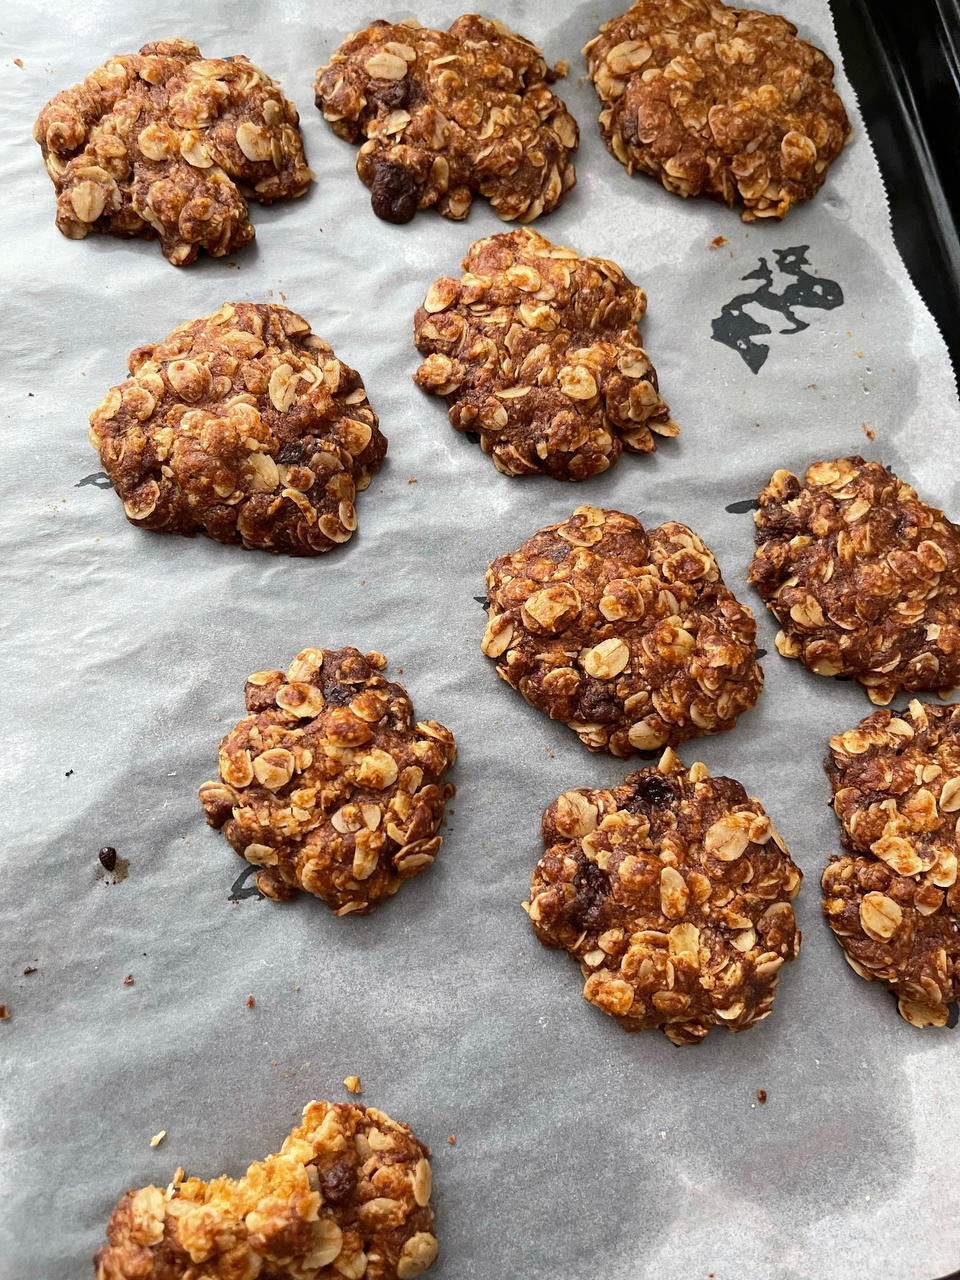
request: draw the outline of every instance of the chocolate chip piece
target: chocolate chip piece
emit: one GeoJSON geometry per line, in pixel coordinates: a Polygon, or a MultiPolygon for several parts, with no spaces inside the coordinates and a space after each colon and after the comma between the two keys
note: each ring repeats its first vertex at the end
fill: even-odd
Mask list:
{"type": "Polygon", "coordinates": [[[586,861],[574,877],[574,887],[577,893],[576,904],[576,915],[581,927],[587,927],[596,923],[610,893],[610,882],[608,877],[595,863],[586,861]]]}
{"type": "Polygon", "coordinates": [[[115,869],[117,861],[117,850],[111,846],[105,846],[100,849],[98,854],[99,860],[102,865],[106,870],[111,872],[115,869]]]}
{"type": "Polygon", "coordinates": [[[25,976],[31,975],[37,972],[37,968],[34,966],[29,966],[23,970],[24,977],[25,976]]]}
{"type": "Polygon", "coordinates": [[[377,166],[371,188],[371,202],[375,214],[382,219],[395,224],[401,224],[411,221],[417,209],[417,197],[415,180],[409,172],[400,166],[385,161],[377,166]]]}
{"type": "Polygon", "coordinates": [[[409,94],[409,83],[405,76],[402,80],[383,83],[382,88],[378,86],[369,96],[388,110],[403,107],[407,105],[409,94]]]}
{"type": "Polygon", "coordinates": [[[306,450],[300,441],[288,441],[281,445],[276,455],[276,459],[277,463],[288,465],[295,465],[303,462],[306,450]]]}
{"type": "MultiPolygon", "coordinates": [[[[636,800],[653,807],[664,807],[672,805],[676,798],[676,791],[674,786],[666,779],[656,774],[649,774],[639,779],[635,786],[635,796],[636,800]]],[[[636,812],[636,807],[632,804],[627,804],[626,808],[632,812],[636,812]]]]}
{"type": "Polygon", "coordinates": [[[319,1171],[320,1188],[326,1201],[332,1204],[340,1204],[353,1194],[357,1181],[356,1169],[346,1161],[339,1161],[327,1170],[319,1171]]]}

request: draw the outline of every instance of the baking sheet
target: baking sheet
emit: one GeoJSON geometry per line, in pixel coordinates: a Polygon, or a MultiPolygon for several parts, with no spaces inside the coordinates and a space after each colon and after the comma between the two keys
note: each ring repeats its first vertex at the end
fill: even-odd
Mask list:
{"type": "MultiPolygon", "coordinates": [[[[45,3],[5,5],[2,24],[3,431],[4,765],[8,819],[0,903],[0,998],[13,1014],[0,1028],[0,1276],[7,1280],[85,1276],[114,1202],[127,1187],[166,1182],[178,1164],[198,1176],[235,1173],[277,1146],[310,1098],[347,1099],[342,1077],[358,1073],[366,1101],[407,1122],[433,1147],[441,1280],[706,1279],[930,1280],[960,1261],[960,1119],[956,1030],[917,1032],[899,1019],[889,994],[854,977],[819,915],[818,872],[839,841],[820,764],[828,738],[871,710],[859,686],[817,678],[774,653],[775,625],[745,581],[754,527],[745,506],[775,469],[856,452],[881,459],[955,516],[960,509],[956,444],[960,413],[945,349],[891,242],[882,183],[846,80],[838,77],[857,132],[817,200],[779,224],[752,224],[709,202],[681,202],[645,178],[630,179],[602,146],[580,47],[621,4],[514,2],[498,15],[572,65],[560,91],[582,127],[577,190],[537,227],[552,240],[616,259],[650,296],[644,336],[682,436],[581,485],[504,478],[413,384],[412,315],[431,280],[456,270],[471,240],[504,228],[481,199],[464,225],[425,212],[402,229],[376,221],[354,172],[355,149],[337,139],[312,105],[314,73],[348,31],[377,16],[406,17],[398,5],[191,3],[45,3]],[[797,904],[804,950],[783,975],[773,1015],[752,1031],[681,1051],[655,1032],[630,1037],[582,1000],[575,962],[539,946],[520,907],[539,851],[539,813],[565,787],[614,785],[627,770],[528,708],[481,654],[483,573],[488,560],[585,501],[691,524],[716,552],[729,585],[757,611],[767,690],[734,732],[685,745],[682,757],[736,777],[764,802],[808,879],[797,904]],[[341,551],[301,561],[136,531],[98,482],[85,420],[136,346],[230,299],[287,300],[362,375],[391,447],[386,463],[359,502],[360,531],[341,551]],[[246,674],[286,663],[305,645],[384,650],[423,715],[451,726],[460,745],[456,795],[438,863],[370,917],[337,919],[308,897],[283,906],[242,893],[245,865],[204,821],[195,788],[215,771],[217,740],[240,715],[246,674]],[[173,270],[154,244],[93,237],[78,245],[55,232],[53,191],[29,132],[42,104],[109,56],[178,33],[214,57],[244,52],[276,78],[301,110],[307,153],[318,180],[303,201],[253,212],[258,240],[234,259],[173,270]],[[777,310],[739,307],[773,329],[758,373],[711,332],[726,303],[757,288],[777,310]],[[843,304],[784,314],[784,289],[836,300],[834,284],[843,304]],[[96,858],[107,843],[130,863],[127,879],[112,885],[96,858]]],[[[783,0],[782,9],[837,59],[826,0],[783,0]]],[[[422,22],[448,26],[460,5],[439,0],[416,7],[422,22]]]]}

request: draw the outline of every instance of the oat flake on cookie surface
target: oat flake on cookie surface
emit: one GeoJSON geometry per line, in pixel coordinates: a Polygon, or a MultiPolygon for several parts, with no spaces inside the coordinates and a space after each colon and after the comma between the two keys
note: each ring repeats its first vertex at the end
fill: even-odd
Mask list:
{"type": "Polygon", "coordinates": [[[546,809],[541,826],[545,852],[533,875],[530,899],[524,906],[542,945],[568,950],[579,962],[586,981],[582,995],[629,1031],[658,1028],[676,1044],[696,1044],[716,1025],[740,1032],[770,1014],[781,966],[797,956],[801,940],[791,904],[803,879],[760,803],[732,778],[711,776],[703,763],[686,768],[670,748],[657,765],[629,775],[621,785],[610,790],[575,789],[565,792],[546,809]]]}
{"type": "Polygon", "coordinates": [[[732,8],[716,0],[639,0],[628,11],[606,23],[585,49],[589,72],[602,103],[600,122],[608,149],[631,173],[638,170],[658,178],[667,190],[683,196],[707,196],[742,208],[742,219],[783,218],[792,204],[814,197],[851,133],[846,111],[833,86],[833,63],[820,49],[797,37],[797,28],[785,18],[757,10],[732,8]]]}
{"type": "Polygon", "coordinates": [[[259,867],[258,888],[274,900],[288,900],[301,889],[323,900],[337,914],[366,913],[397,892],[403,882],[431,866],[443,841],[439,833],[446,803],[455,789],[444,777],[457,758],[452,732],[433,720],[415,721],[412,703],[404,687],[384,679],[385,656],[348,647],[337,650],[305,648],[286,671],[266,670],[251,674],[244,689],[248,713],[219,744],[219,779],[204,783],[199,792],[210,825],[221,830],[238,854],[259,867]]]}
{"type": "Polygon", "coordinates": [[[256,234],[248,216],[248,200],[268,204],[303,195],[313,176],[305,161],[297,111],[271,78],[241,55],[229,60],[204,58],[194,43],[176,39],[145,44],[138,54],[117,55],[89,74],[83,82],[58,94],[42,109],[33,130],[57,193],[57,226],[65,236],[77,240],[96,230],[122,238],[159,238],[164,256],[174,265],[192,264],[201,248],[216,258],[243,248],[256,234]]]}
{"type": "Polygon", "coordinates": [[[446,398],[451,423],[459,430],[476,432],[497,469],[509,475],[548,474],[560,480],[583,480],[616,464],[623,449],[644,454],[656,449],[654,435],[675,436],[679,430],[660,395],[657,374],[645,350],[637,324],[646,311],[646,296],[613,261],[580,257],[573,249],[555,245],[532,229],[524,228],[476,241],[467,253],[460,278],[442,277],[433,283],[415,317],[415,343],[425,358],[414,379],[426,391],[446,398]]]}
{"type": "Polygon", "coordinates": [[[430,1267],[437,1256],[429,1151],[409,1129],[375,1108],[315,1101],[305,1106],[301,1122],[285,1140],[280,1152],[252,1164],[241,1178],[222,1176],[207,1182],[178,1170],[168,1187],[149,1186],[127,1193],[115,1207],[107,1229],[107,1243],[94,1258],[97,1280],[308,1280],[412,1280],[430,1267]]]}
{"type": "Polygon", "coordinates": [[[130,378],[112,389],[91,416],[91,440],[131,522],[141,528],[188,535],[200,532],[216,541],[293,555],[317,555],[349,540],[357,527],[356,492],[366,488],[388,449],[358,373],[336,358],[330,346],[311,332],[308,322],[282,305],[225,303],[217,313],[181,324],[165,341],[136,348],[129,357],[130,378]]]}
{"type": "Polygon", "coordinates": [[[549,69],[539,49],[501,22],[469,13],[458,18],[446,32],[425,28],[413,18],[394,25],[381,20],[348,37],[316,75],[316,104],[339,137],[361,145],[357,160],[357,174],[371,191],[372,208],[379,218],[396,223],[408,222],[419,209],[433,207],[446,218],[465,219],[475,195],[485,196],[501,219],[528,222],[558,206],[576,182],[572,154],[579,140],[578,125],[549,85],[567,70],[565,63],[549,69]]]}

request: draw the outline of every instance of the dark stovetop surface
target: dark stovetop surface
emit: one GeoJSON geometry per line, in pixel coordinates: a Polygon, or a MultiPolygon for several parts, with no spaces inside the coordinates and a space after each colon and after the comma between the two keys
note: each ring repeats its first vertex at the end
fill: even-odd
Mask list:
{"type": "Polygon", "coordinates": [[[955,375],[960,376],[960,83],[960,0],[830,0],[847,73],[857,92],[887,188],[896,243],[914,281],[938,323],[952,355],[955,375]]]}

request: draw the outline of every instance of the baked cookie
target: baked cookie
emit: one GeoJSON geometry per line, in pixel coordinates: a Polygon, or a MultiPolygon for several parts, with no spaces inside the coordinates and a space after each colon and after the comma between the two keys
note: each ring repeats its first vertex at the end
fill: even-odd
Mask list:
{"type": "Polygon", "coordinates": [[[810,465],[803,483],[787,470],[778,470],[760,496],[755,518],[757,551],[750,570],[750,580],[782,627],[775,644],[782,656],[796,658],[820,676],[848,675],[863,684],[872,702],[887,705],[900,689],[948,691],[960,685],[960,527],[918,499],[916,492],[880,464],[856,456],[810,465]]]}
{"type": "Polygon", "coordinates": [[[657,375],[644,349],[637,323],[646,311],[646,296],[615,263],[599,258],[580,258],[574,250],[554,245],[531,229],[523,228],[474,242],[462,264],[465,274],[458,280],[444,276],[434,282],[415,318],[415,345],[426,357],[414,377],[423,390],[446,397],[451,424],[459,430],[479,432],[481,446],[501,472],[512,475],[545,473],[562,480],[582,480],[616,464],[623,448],[643,454],[655,450],[654,434],[673,437],[679,431],[658,391],[657,375]]]}
{"type": "Polygon", "coordinates": [[[639,0],[626,13],[606,23],[585,49],[588,69],[602,103],[600,122],[608,149],[631,173],[637,170],[656,176],[667,190],[683,196],[708,196],[731,206],[741,204],[744,222],[766,217],[783,218],[791,205],[815,195],[851,133],[845,109],[833,86],[833,62],[816,47],[797,37],[797,28],[786,19],[756,10],[732,8],[716,0],[639,0]]]}
{"type": "Polygon", "coordinates": [[[57,193],[57,226],[68,238],[81,239],[93,230],[125,238],[160,239],[163,256],[177,266],[194,262],[201,247],[216,258],[238,250],[254,238],[247,200],[268,204],[303,195],[313,176],[306,164],[296,110],[267,75],[241,55],[233,59],[204,59],[193,42],[176,39],[146,44],[138,54],[117,55],[88,75],[84,82],[58,94],[42,109],[33,130],[57,193]]]}
{"type": "Polygon", "coordinates": [[[165,341],[136,348],[129,357],[130,379],[112,389],[91,416],[90,438],[131,522],[146,529],[190,535],[199,532],[220,542],[293,555],[315,555],[349,539],[356,527],[355,492],[366,488],[388,449],[358,374],[336,358],[330,346],[311,333],[308,322],[284,306],[227,302],[217,313],[181,324],[165,341]]]}
{"type": "Polygon", "coordinates": [[[431,865],[442,842],[439,831],[446,803],[456,789],[443,779],[457,758],[453,734],[434,720],[413,723],[413,706],[404,688],[383,678],[386,658],[349,647],[337,650],[304,649],[286,671],[270,670],[251,674],[244,691],[248,713],[219,744],[219,780],[204,783],[199,792],[208,820],[247,861],[262,868],[256,877],[259,889],[274,900],[290,900],[300,888],[323,900],[339,916],[354,912],[366,914],[408,880],[431,865]]]}
{"type": "Polygon", "coordinates": [[[886,983],[898,996],[901,1015],[915,1026],[945,1025],[949,1002],[960,1000],[960,884],[957,880],[960,814],[960,705],[926,705],[914,699],[903,713],[880,710],[867,717],[855,729],[833,737],[825,766],[833,791],[833,806],[842,825],[842,842],[848,853],[832,859],[823,874],[823,910],[851,966],[861,977],[886,983]]]}
{"type": "Polygon", "coordinates": [[[634,516],[583,505],[566,521],[540,529],[515,552],[498,557],[485,575],[491,610],[481,648],[497,662],[497,673],[539,710],[569,725],[589,749],[621,757],[733,728],[739,715],[755,705],[764,680],[755,656],[755,621],[725,585],[714,555],[686,525],[669,521],[648,533],[634,516]]]}
{"type": "Polygon", "coordinates": [[[748,797],[740,783],[727,777],[712,778],[704,765],[696,762],[688,771],[669,748],[656,766],[631,774],[614,790],[572,789],[547,807],[541,823],[545,852],[534,872],[529,903],[524,906],[542,945],[567,950],[578,959],[585,977],[584,998],[612,1016],[629,1032],[658,1027],[676,1044],[698,1043],[714,1025],[740,1032],[770,1014],[781,964],[796,957],[801,942],[791,903],[803,879],[758,800],[748,797]]]}
{"type": "Polygon", "coordinates": [[[487,197],[500,218],[528,222],[556,207],[576,182],[571,155],[579,141],[578,124],[547,86],[566,72],[566,63],[548,69],[539,49],[500,22],[471,14],[459,17],[446,32],[428,29],[412,18],[396,25],[380,20],[346,39],[316,76],[316,104],[339,136],[361,146],[357,161],[357,173],[370,190],[375,215],[393,223],[407,223],[418,209],[433,207],[450,219],[465,219],[475,194],[487,197]]]}
{"type": "Polygon", "coordinates": [[[107,1229],[108,1244],[94,1257],[97,1280],[219,1280],[253,1278],[288,1280],[410,1280],[430,1267],[437,1255],[431,1194],[430,1152],[409,1129],[374,1108],[314,1101],[304,1107],[303,1121],[284,1142],[280,1152],[252,1164],[239,1180],[223,1176],[208,1182],[177,1172],[166,1190],[153,1185],[128,1193],[117,1203],[107,1229]]]}

